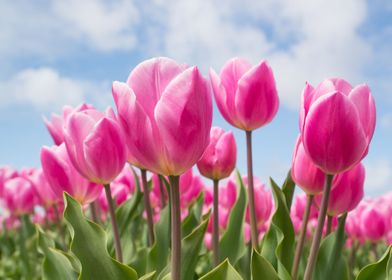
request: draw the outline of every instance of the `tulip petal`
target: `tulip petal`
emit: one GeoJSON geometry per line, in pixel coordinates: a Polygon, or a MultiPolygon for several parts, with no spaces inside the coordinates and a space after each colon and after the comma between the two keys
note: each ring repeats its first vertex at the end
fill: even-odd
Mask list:
{"type": "Polygon", "coordinates": [[[275,82],[271,68],[268,66],[267,62],[263,61],[260,64],[252,68],[243,75],[238,82],[238,87],[235,96],[235,108],[236,106],[238,116],[242,124],[242,128],[249,131],[260,127],[270,122],[276,114],[279,106],[279,101],[275,85],[275,82]]]}
{"type": "Polygon", "coordinates": [[[161,135],[165,141],[166,155],[166,162],[163,167],[164,175],[180,175],[191,167],[202,155],[206,146],[208,145],[212,119],[212,109],[210,92],[206,81],[201,75],[195,66],[186,70],[175,78],[167,87],[162,96],[155,109],[155,119],[161,135]]]}
{"type": "Polygon", "coordinates": [[[303,90],[301,97],[300,115],[299,120],[299,128],[302,133],[305,119],[309,109],[309,107],[311,103],[312,97],[312,93],[314,90],[313,86],[307,82],[306,81],[305,87],[303,90]]]}
{"type": "Polygon", "coordinates": [[[368,145],[365,134],[362,128],[356,107],[352,103],[347,96],[339,92],[334,92],[322,96],[312,104],[305,121],[302,139],[306,151],[315,164],[328,174],[335,174],[344,171],[359,162],[368,145]]]}

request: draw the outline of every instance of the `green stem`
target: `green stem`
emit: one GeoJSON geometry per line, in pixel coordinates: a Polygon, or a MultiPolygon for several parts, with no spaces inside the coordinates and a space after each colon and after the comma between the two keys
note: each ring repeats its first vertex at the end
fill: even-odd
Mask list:
{"type": "Polygon", "coordinates": [[[321,240],[324,223],[328,206],[330,193],[332,185],[333,175],[328,174],[326,177],[326,181],[324,187],[322,201],[321,206],[319,211],[318,222],[316,230],[314,235],[306,268],[304,278],[304,280],[311,280],[313,273],[316,261],[321,240]]]}
{"type": "Polygon", "coordinates": [[[219,180],[213,180],[213,248],[214,260],[214,264],[216,267],[219,263],[219,190],[218,188],[219,184],[219,180]]]}
{"type": "Polygon", "coordinates": [[[307,230],[307,226],[309,218],[312,203],[313,199],[313,195],[307,195],[307,199],[306,206],[302,221],[300,233],[297,244],[295,254],[292,271],[292,279],[295,280],[297,279],[298,270],[301,257],[305,240],[307,230]]]}
{"type": "Polygon", "coordinates": [[[179,183],[179,176],[169,176],[171,187],[170,185],[171,209],[171,269],[171,280],[181,280],[181,225],[180,206],[179,183]]]}
{"type": "Polygon", "coordinates": [[[160,192],[161,208],[162,209],[166,206],[165,195],[165,189],[163,185],[163,181],[164,179],[162,175],[158,175],[159,185],[160,192]]]}
{"type": "Polygon", "coordinates": [[[89,208],[90,206],[90,211],[92,220],[96,223],[98,224],[99,222],[97,211],[97,205],[95,200],[94,202],[90,203],[89,208]]]}
{"type": "Polygon", "coordinates": [[[114,235],[115,246],[116,252],[116,257],[119,262],[122,262],[122,252],[120,239],[117,222],[115,212],[115,203],[112,197],[110,186],[110,184],[104,184],[104,187],[107,200],[109,208],[109,212],[114,235]]]}
{"type": "Polygon", "coordinates": [[[257,220],[255,207],[254,196],[254,185],[253,174],[252,151],[252,131],[245,131],[246,133],[247,156],[248,182],[248,189],[249,209],[251,229],[251,237],[253,249],[254,248],[257,252],[258,248],[258,235],[257,220]]]}
{"type": "Polygon", "coordinates": [[[332,232],[332,228],[333,216],[327,215],[327,223],[326,236],[327,236],[332,232]]]}
{"type": "Polygon", "coordinates": [[[149,190],[147,179],[147,172],[145,169],[141,169],[141,174],[143,187],[144,197],[144,204],[147,216],[147,220],[148,238],[148,244],[151,246],[154,242],[154,228],[152,211],[150,199],[149,190]]]}
{"type": "Polygon", "coordinates": [[[30,217],[26,214],[27,215],[22,215],[20,218],[21,226],[21,230],[19,238],[20,252],[25,271],[26,272],[25,279],[28,280],[32,279],[32,272],[31,265],[29,259],[28,253],[25,242],[27,241],[28,237],[27,226],[27,222],[29,218],[30,217]]]}

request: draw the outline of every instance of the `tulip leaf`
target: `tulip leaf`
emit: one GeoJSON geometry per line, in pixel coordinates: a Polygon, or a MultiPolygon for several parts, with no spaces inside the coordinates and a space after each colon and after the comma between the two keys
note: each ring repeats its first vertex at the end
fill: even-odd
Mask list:
{"type": "Polygon", "coordinates": [[[258,251],[253,250],[251,259],[251,263],[252,279],[262,279],[275,280],[279,280],[278,274],[277,273],[271,263],[270,263],[261,255],[257,252],[258,251]]]}
{"type": "Polygon", "coordinates": [[[230,214],[226,231],[223,234],[219,243],[220,249],[220,259],[221,261],[227,258],[229,259],[229,261],[235,265],[238,260],[244,253],[245,248],[244,243],[245,245],[243,234],[243,228],[246,206],[246,193],[244,185],[241,177],[239,172],[237,170],[237,183],[239,187],[239,191],[236,192],[239,194],[230,214]]]}
{"type": "Polygon", "coordinates": [[[160,217],[159,221],[155,225],[154,229],[155,233],[155,241],[148,253],[147,260],[147,266],[146,271],[148,272],[155,271],[157,276],[165,268],[168,263],[169,256],[170,240],[170,219],[169,206],[167,205],[162,211],[161,209],[160,217]]]}
{"type": "Polygon", "coordinates": [[[78,273],[74,270],[72,265],[67,256],[64,255],[61,251],[56,249],[53,241],[47,237],[43,231],[37,227],[38,237],[38,246],[44,255],[44,259],[42,265],[42,279],[45,280],[57,279],[60,280],[67,280],[78,279],[78,273]]]}
{"type": "Polygon", "coordinates": [[[241,280],[243,279],[230,263],[228,259],[226,259],[219,265],[202,277],[201,276],[200,280],[241,280]]]}
{"type": "Polygon", "coordinates": [[[81,206],[71,196],[64,192],[65,209],[64,212],[64,217],[68,223],[72,239],[71,246],[71,250],[80,261],[82,269],[79,279],[137,279],[137,274],[135,270],[117,261],[110,256],[107,250],[107,236],[104,230],[98,225],[86,219],[83,214],[81,206]]]}
{"type": "Polygon", "coordinates": [[[361,269],[357,277],[356,276],[356,280],[378,280],[391,279],[391,268],[392,250],[392,246],[389,246],[384,254],[378,262],[371,264],[368,265],[361,269]]]}
{"type": "Polygon", "coordinates": [[[291,207],[294,195],[295,187],[295,183],[292,178],[291,173],[291,169],[290,169],[284,182],[282,188],[282,190],[285,196],[286,200],[286,204],[289,211],[290,212],[291,207]]]}
{"type": "Polygon", "coordinates": [[[345,233],[344,231],[347,214],[343,214],[339,219],[339,223],[338,227],[336,231],[329,235],[322,241],[317,258],[315,270],[314,275],[314,279],[319,280],[327,280],[332,278],[335,279],[340,279],[344,280],[349,278],[347,264],[344,257],[342,253],[344,248],[345,239],[345,233]]]}
{"type": "Polygon", "coordinates": [[[291,279],[289,271],[291,271],[292,262],[293,262],[295,236],[293,227],[288,208],[287,207],[285,195],[282,191],[272,179],[270,179],[271,185],[273,192],[275,203],[275,211],[272,217],[270,227],[264,237],[261,255],[267,259],[273,266],[281,279],[291,279]]]}
{"type": "Polygon", "coordinates": [[[197,199],[189,208],[189,213],[182,223],[182,235],[185,236],[189,235],[193,230],[195,228],[200,224],[201,220],[202,209],[204,201],[204,196],[201,192],[197,199]]]}
{"type": "Polygon", "coordinates": [[[204,236],[209,222],[210,212],[204,218],[201,224],[194,229],[190,234],[186,236],[182,239],[181,264],[182,269],[181,270],[181,279],[187,280],[188,279],[193,279],[194,273],[195,275],[195,270],[197,263],[199,259],[199,253],[202,246],[204,240],[204,236]]]}

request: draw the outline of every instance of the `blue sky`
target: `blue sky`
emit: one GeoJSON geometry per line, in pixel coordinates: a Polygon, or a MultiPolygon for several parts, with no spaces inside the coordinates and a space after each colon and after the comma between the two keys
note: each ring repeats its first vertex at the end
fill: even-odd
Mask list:
{"type": "MultiPolygon", "coordinates": [[[[306,80],[315,85],[325,78],[333,76],[342,76],[354,85],[365,82],[369,84],[376,99],[378,123],[369,154],[364,162],[367,169],[366,193],[373,196],[390,190],[392,178],[392,50],[392,2],[387,0],[366,1],[362,0],[300,1],[281,0],[245,1],[192,0],[188,1],[160,0],[134,1],[74,0],[52,1],[48,0],[28,1],[0,1],[0,165],[10,165],[18,167],[39,165],[39,150],[42,145],[52,145],[51,140],[42,122],[42,115],[49,116],[51,112],[60,112],[63,105],[68,104],[75,105],[83,101],[92,103],[101,109],[113,104],[111,98],[111,81],[116,80],[124,81],[133,67],[142,60],[155,56],[168,56],[191,65],[197,65],[206,76],[209,66],[219,70],[225,61],[234,56],[243,56],[255,64],[263,58],[268,60],[274,71],[281,102],[280,110],[272,123],[254,132],[254,152],[255,174],[265,181],[271,176],[281,183],[290,166],[292,150],[298,131],[298,109],[301,90],[306,80]]],[[[244,133],[228,126],[215,108],[213,124],[234,130],[238,146],[238,168],[245,173],[245,156],[244,133]]]]}

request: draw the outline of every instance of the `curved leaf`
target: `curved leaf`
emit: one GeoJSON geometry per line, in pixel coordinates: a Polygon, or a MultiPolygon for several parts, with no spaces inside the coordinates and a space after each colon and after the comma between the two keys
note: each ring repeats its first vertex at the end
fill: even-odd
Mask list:
{"type": "Polygon", "coordinates": [[[275,201],[275,211],[271,220],[270,228],[266,233],[264,237],[261,255],[267,259],[273,266],[278,273],[279,277],[283,279],[291,279],[290,273],[293,260],[294,250],[294,244],[295,236],[293,227],[289,212],[287,207],[285,195],[273,180],[270,178],[271,185],[275,201]]]}
{"type": "Polygon", "coordinates": [[[290,169],[284,182],[282,188],[282,192],[284,193],[286,201],[286,204],[289,211],[290,212],[291,207],[294,195],[295,187],[295,183],[292,178],[291,173],[291,169],[290,169]]]}
{"type": "Polygon", "coordinates": [[[389,265],[392,254],[392,246],[389,246],[387,250],[378,262],[371,264],[370,264],[366,266],[361,270],[356,278],[356,280],[381,280],[390,279],[388,277],[390,269],[389,265]]]}
{"type": "Polygon", "coordinates": [[[246,193],[245,188],[240,174],[237,170],[237,184],[239,187],[239,191],[236,192],[239,194],[236,202],[231,211],[226,231],[223,234],[221,238],[219,243],[220,249],[220,259],[221,261],[227,258],[229,259],[229,261],[235,265],[239,258],[244,254],[245,248],[245,244],[243,234],[243,228],[246,206],[246,193]]]}
{"type": "Polygon", "coordinates": [[[200,280],[242,280],[242,278],[239,274],[231,265],[228,259],[224,261],[218,266],[202,277],[201,276],[200,280]]]}
{"type": "Polygon", "coordinates": [[[272,265],[261,255],[254,250],[253,250],[252,254],[251,265],[252,275],[252,279],[262,279],[275,280],[279,280],[277,273],[272,265]]]}
{"type": "Polygon", "coordinates": [[[317,258],[315,270],[314,275],[314,279],[321,280],[328,280],[332,278],[344,280],[349,278],[347,264],[342,254],[345,241],[345,234],[344,230],[347,213],[339,218],[339,223],[338,227],[336,231],[329,235],[322,241],[317,258]]]}
{"type": "Polygon", "coordinates": [[[40,249],[44,255],[44,259],[42,265],[42,279],[45,280],[57,279],[60,280],[70,280],[78,278],[78,274],[73,268],[71,263],[67,257],[60,251],[55,249],[54,242],[47,237],[42,230],[37,227],[38,237],[38,245],[40,249]]]}
{"type": "Polygon", "coordinates": [[[71,251],[74,253],[81,263],[82,269],[79,279],[137,279],[137,273],[131,268],[117,261],[110,256],[107,250],[107,237],[105,231],[98,225],[87,220],[83,215],[81,207],[71,196],[64,192],[65,209],[64,212],[64,217],[69,225],[72,239],[71,246],[71,251]]]}

